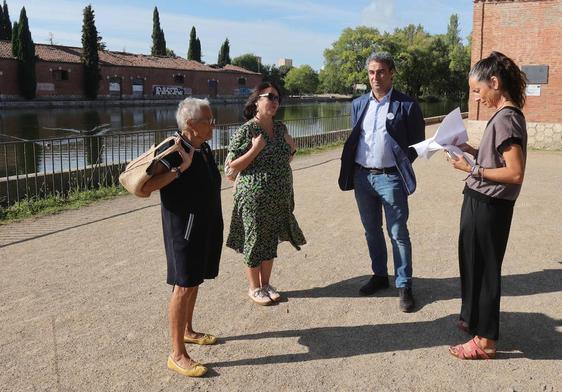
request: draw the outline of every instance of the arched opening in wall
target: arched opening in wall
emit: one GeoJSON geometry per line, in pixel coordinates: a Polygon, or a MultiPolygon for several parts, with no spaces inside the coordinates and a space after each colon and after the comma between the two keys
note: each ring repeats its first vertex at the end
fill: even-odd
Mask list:
{"type": "Polygon", "coordinates": [[[216,98],[218,91],[218,81],[213,79],[209,80],[208,81],[208,93],[209,97],[214,98],[216,98]]]}
{"type": "Polygon", "coordinates": [[[136,98],[142,98],[144,95],[144,78],[133,78],[132,81],[132,96],[136,98]]]}
{"type": "Polygon", "coordinates": [[[110,77],[108,80],[109,85],[108,86],[109,96],[113,98],[117,98],[121,99],[122,93],[122,81],[121,77],[113,76],[115,77],[110,77]]]}
{"type": "Polygon", "coordinates": [[[67,70],[57,69],[59,70],[53,70],[52,72],[53,78],[53,80],[58,81],[65,81],[69,80],[69,71],[67,70]]]}

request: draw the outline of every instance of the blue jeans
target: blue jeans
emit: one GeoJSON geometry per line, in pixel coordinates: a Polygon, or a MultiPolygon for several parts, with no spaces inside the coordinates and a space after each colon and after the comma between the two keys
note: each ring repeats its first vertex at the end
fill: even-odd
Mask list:
{"type": "Polygon", "coordinates": [[[407,221],[409,213],[407,195],[403,188],[399,173],[383,174],[373,174],[363,169],[355,167],[354,180],[355,195],[362,223],[364,227],[373,273],[378,276],[388,276],[387,263],[387,251],[382,226],[382,209],[384,208],[387,230],[392,244],[396,287],[411,287],[412,269],[411,244],[407,227],[407,221]]]}

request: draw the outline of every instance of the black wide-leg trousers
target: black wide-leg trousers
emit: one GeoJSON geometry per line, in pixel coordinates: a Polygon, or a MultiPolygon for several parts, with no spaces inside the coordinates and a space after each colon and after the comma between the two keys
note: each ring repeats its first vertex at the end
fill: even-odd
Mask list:
{"type": "Polygon", "coordinates": [[[513,211],[513,202],[505,200],[494,199],[467,189],[466,188],[461,212],[459,242],[459,263],[461,282],[461,294],[462,302],[460,318],[468,323],[470,334],[498,341],[499,333],[499,324],[501,285],[501,267],[508,240],[513,211]]]}

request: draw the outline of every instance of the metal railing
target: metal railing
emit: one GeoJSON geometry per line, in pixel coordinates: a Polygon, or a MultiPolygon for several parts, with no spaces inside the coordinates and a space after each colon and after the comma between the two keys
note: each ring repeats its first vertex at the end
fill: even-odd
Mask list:
{"type": "MultiPolygon", "coordinates": [[[[159,130],[93,135],[85,135],[60,138],[7,142],[0,143],[0,205],[7,206],[27,198],[44,198],[54,194],[65,195],[71,190],[86,190],[104,186],[110,186],[118,183],[118,177],[128,162],[176,131],[176,129],[159,130]]],[[[345,140],[349,132],[350,115],[346,116],[285,120],[289,133],[295,138],[298,148],[307,148],[329,144],[345,140]]],[[[217,125],[209,143],[213,151],[217,164],[223,164],[231,136],[241,124],[223,124],[217,125]]]]}

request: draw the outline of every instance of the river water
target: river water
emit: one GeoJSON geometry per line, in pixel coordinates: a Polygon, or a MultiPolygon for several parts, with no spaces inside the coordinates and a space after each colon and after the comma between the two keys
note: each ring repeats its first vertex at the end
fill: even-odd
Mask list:
{"type": "MultiPolygon", "coordinates": [[[[75,136],[81,132],[96,129],[94,134],[168,129],[177,127],[175,119],[176,105],[165,105],[167,106],[135,107],[77,108],[61,109],[1,109],[0,114],[0,142],[57,138],[75,136]]],[[[349,115],[352,102],[331,102],[327,103],[314,103],[283,105],[276,118],[287,121],[291,120],[324,117],[337,117],[349,115]]],[[[244,105],[236,104],[213,105],[213,111],[218,124],[230,124],[243,122],[242,111],[244,105]]],[[[442,101],[435,103],[421,103],[424,117],[428,117],[445,114],[459,105],[453,102],[442,101]]],[[[466,103],[460,106],[462,111],[466,111],[466,103]]]]}

